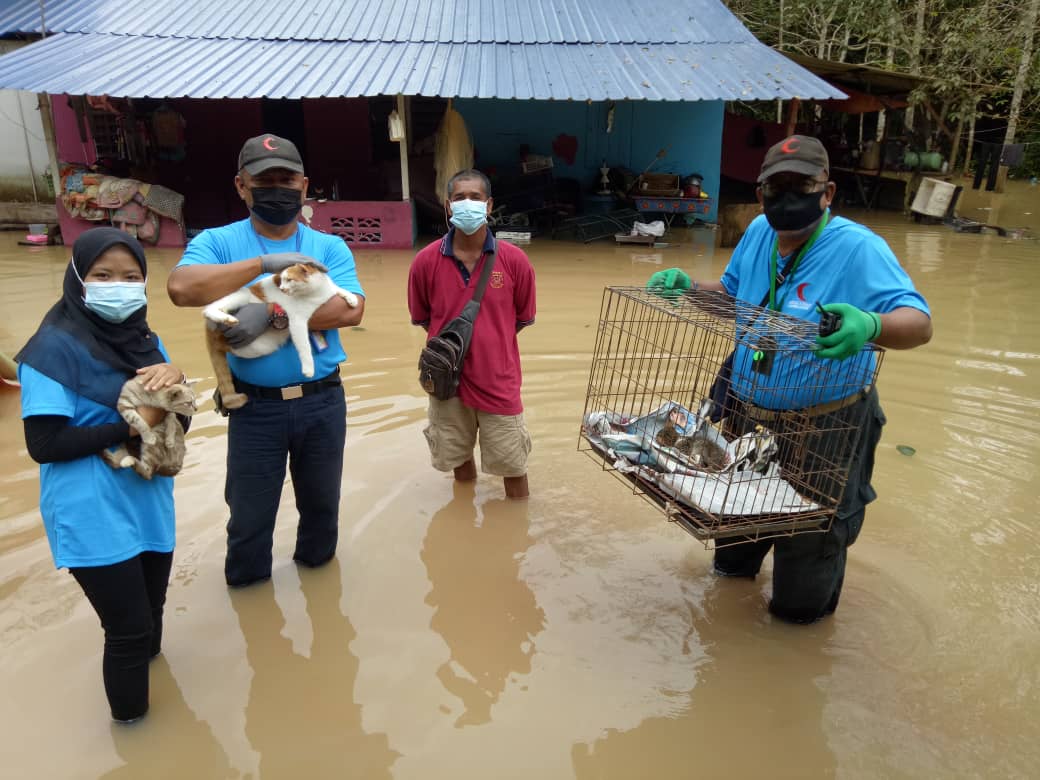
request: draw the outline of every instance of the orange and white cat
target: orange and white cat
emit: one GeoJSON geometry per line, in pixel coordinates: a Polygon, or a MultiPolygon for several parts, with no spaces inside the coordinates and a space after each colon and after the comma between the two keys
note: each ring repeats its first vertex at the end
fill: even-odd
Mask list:
{"type": "Polygon", "coordinates": [[[308,264],[302,262],[215,301],[202,311],[207,321],[207,343],[223,406],[228,409],[240,408],[248,401],[247,396],[236,392],[226,356],[228,352],[240,357],[253,358],[269,354],[280,348],[287,340],[291,340],[299,356],[303,375],[311,378],[314,373],[314,363],[309,336],[308,321],[316,310],[334,296],[341,296],[351,308],[359,304],[356,294],[338,287],[327,274],[308,264]],[[270,327],[256,339],[245,346],[231,349],[217,324],[234,325],[239,321],[228,311],[236,310],[249,303],[273,303],[281,307],[288,316],[288,327],[281,329],[270,327]]]}

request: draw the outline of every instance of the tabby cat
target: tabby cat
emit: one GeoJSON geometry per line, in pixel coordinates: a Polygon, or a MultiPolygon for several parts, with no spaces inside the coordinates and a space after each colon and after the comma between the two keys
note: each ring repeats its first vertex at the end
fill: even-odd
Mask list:
{"type": "Polygon", "coordinates": [[[174,476],[181,470],[185,453],[184,432],[177,415],[190,416],[196,412],[195,396],[190,386],[182,383],[152,391],[146,390],[140,377],[133,377],[123,385],[116,408],[125,421],[140,433],[140,437],[135,437],[113,450],[103,450],[99,455],[113,469],[132,468],[144,479],[150,479],[155,474],[162,476],[174,476]],[[156,407],[166,411],[163,420],[151,428],[136,410],[140,406],[156,407]]]}

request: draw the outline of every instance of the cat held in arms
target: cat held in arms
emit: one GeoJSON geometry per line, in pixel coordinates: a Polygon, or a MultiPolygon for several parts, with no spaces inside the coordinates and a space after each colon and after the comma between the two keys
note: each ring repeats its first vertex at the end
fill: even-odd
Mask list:
{"type": "Polygon", "coordinates": [[[139,438],[134,438],[112,450],[101,450],[100,456],[112,469],[133,468],[143,479],[151,479],[153,475],[174,476],[181,470],[185,453],[184,430],[177,416],[191,417],[196,411],[195,395],[189,384],[180,383],[155,390],[146,390],[140,377],[133,377],[123,384],[117,403],[117,410],[126,422],[140,433],[139,438]],[[141,406],[155,407],[166,411],[164,418],[154,426],[150,426],[136,410],[141,406]]]}
{"type": "Polygon", "coordinates": [[[213,302],[203,310],[207,323],[207,346],[216,377],[221,406],[227,410],[243,407],[248,401],[247,395],[236,392],[227,360],[227,352],[243,358],[255,358],[272,353],[291,339],[299,357],[303,375],[309,378],[314,375],[314,363],[309,336],[308,321],[316,310],[334,296],[340,296],[353,308],[360,302],[355,294],[336,286],[328,274],[309,264],[299,263],[213,302]],[[270,327],[256,339],[243,347],[231,349],[217,324],[233,325],[239,322],[230,312],[250,303],[273,303],[287,314],[288,328],[270,327]]]}

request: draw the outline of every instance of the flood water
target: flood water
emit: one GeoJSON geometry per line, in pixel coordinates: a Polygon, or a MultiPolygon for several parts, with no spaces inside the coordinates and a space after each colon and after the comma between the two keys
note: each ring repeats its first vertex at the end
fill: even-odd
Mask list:
{"type": "MultiPolygon", "coordinates": [[[[169,593],[163,655],[152,664],[151,714],[133,728],[110,725],[100,675],[101,629],[73,578],[52,566],[38,511],[38,469],[25,452],[16,390],[0,391],[0,726],[3,778],[511,778],[780,777],[803,778],[1036,777],[1040,760],[1040,533],[1037,523],[1040,431],[1040,243],[916,224],[897,214],[850,212],[887,238],[934,309],[935,339],[926,348],[886,356],[879,386],[888,420],[874,476],[879,497],[851,554],[840,608],[834,616],[810,627],[790,627],[768,617],[769,567],[755,582],[716,579],[710,553],[576,450],[602,289],[609,284],[642,284],[654,270],[680,264],[698,278],[718,278],[731,251],[714,248],[711,231],[688,231],[681,246],[651,250],[539,240],[528,248],[538,273],[539,321],[521,335],[527,417],[533,440],[529,503],[505,502],[500,479],[460,487],[430,467],[423,435],[425,404],[414,367],[424,334],[408,323],[404,289],[411,252],[358,252],[358,270],[368,295],[364,328],[345,332],[349,420],[339,556],[318,571],[299,571],[290,560],[295,524],[291,487],[284,489],[272,582],[232,593],[223,585],[225,423],[205,401],[190,433],[186,467],[177,480],[178,543],[169,593]]],[[[67,249],[17,247],[17,233],[2,233],[0,245],[0,350],[14,354],[59,294],[67,249]]],[[[214,388],[197,310],[174,309],[164,291],[177,251],[150,251],[150,322],[207,399],[214,388]]],[[[960,214],[1002,225],[1040,229],[1040,190],[1014,181],[1004,197],[967,192],[960,214]]]]}

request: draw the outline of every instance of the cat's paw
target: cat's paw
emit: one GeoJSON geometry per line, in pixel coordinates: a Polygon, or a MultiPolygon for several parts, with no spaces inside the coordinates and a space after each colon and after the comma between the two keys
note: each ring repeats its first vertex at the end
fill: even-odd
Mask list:
{"type": "Polygon", "coordinates": [[[226,325],[237,324],[238,320],[232,315],[219,308],[213,307],[208,307],[203,310],[204,319],[215,324],[222,324],[226,325]]]}
{"type": "Polygon", "coordinates": [[[120,460],[118,464],[120,468],[129,468],[133,467],[136,461],[134,457],[130,456],[126,456],[120,460]]]}
{"type": "Polygon", "coordinates": [[[309,365],[302,365],[301,369],[302,374],[306,377],[309,378],[313,377],[314,373],[314,368],[313,363],[309,365]]]}
{"type": "Polygon", "coordinates": [[[356,294],[349,291],[343,291],[342,296],[343,298],[350,307],[355,308],[359,305],[359,300],[356,294]]]}
{"type": "Polygon", "coordinates": [[[150,446],[153,446],[158,443],[158,436],[151,430],[145,430],[140,433],[140,437],[143,444],[150,446]]]}

